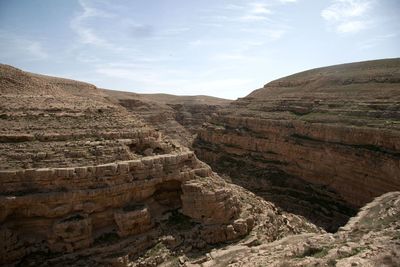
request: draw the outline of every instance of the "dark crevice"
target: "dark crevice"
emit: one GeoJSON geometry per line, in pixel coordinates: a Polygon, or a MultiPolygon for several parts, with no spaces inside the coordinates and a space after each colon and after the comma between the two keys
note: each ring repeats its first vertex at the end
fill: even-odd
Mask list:
{"type": "Polygon", "coordinates": [[[396,158],[400,158],[400,153],[396,151],[394,151],[384,148],[383,147],[370,144],[348,144],[337,142],[321,140],[305,135],[296,134],[292,134],[291,137],[298,140],[303,140],[312,142],[316,142],[320,143],[337,145],[354,148],[355,149],[361,149],[368,150],[368,151],[381,153],[392,156],[396,158]]]}

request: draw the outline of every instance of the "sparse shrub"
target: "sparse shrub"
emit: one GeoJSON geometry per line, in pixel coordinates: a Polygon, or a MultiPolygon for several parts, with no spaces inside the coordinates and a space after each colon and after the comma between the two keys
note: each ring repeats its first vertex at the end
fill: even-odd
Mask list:
{"type": "Polygon", "coordinates": [[[303,253],[298,256],[299,258],[308,257],[321,258],[325,257],[328,253],[330,249],[330,247],[325,247],[319,248],[313,247],[309,247],[305,249],[303,253]]]}

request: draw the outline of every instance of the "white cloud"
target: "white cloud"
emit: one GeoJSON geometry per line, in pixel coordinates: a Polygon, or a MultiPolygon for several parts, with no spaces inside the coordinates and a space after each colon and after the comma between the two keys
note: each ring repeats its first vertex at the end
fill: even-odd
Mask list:
{"type": "Polygon", "coordinates": [[[188,74],[184,71],[168,69],[159,69],[149,68],[148,66],[137,64],[112,64],[108,66],[103,66],[103,65],[95,67],[95,73],[103,75],[114,79],[116,78],[131,81],[141,85],[144,88],[152,88],[157,89],[169,87],[174,88],[179,88],[182,83],[186,82],[188,81],[178,77],[184,77],[188,74]]]}
{"type": "Polygon", "coordinates": [[[79,0],[79,3],[83,10],[80,14],[76,16],[71,20],[70,25],[71,29],[75,31],[75,32],[79,37],[79,41],[84,44],[86,44],[103,47],[112,48],[116,48],[113,45],[103,38],[100,37],[92,28],[87,25],[87,21],[92,18],[110,18],[114,16],[101,10],[94,8],[90,6],[83,0],[79,0]]]}
{"type": "Polygon", "coordinates": [[[255,34],[260,38],[263,38],[263,43],[272,41],[276,41],[282,38],[287,32],[291,30],[291,28],[282,24],[277,24],[279,25],[274,25],[269,27],[255,28],[250,28],[248,27],[240,29],[241,31],[250,33],[255,34]]]}
{"type": "Polygon", "coordinates": [[[246,22],[259,21],[263,21],[267,20],[269,15],[273,13],[267,6],[267,4],[258,2],[254,2],[256,3],[251,3],[244,7],[243,8],[245,11],[244,15],[240,16],[238,20],[246,22]]]}
{"type": "Polygon", "coordinates": [[[273,12],[269,9],[268,9],[266,4],[262,3],[253,3],[249,5],[252,7],[251,13],[254,14],[270,14],[273,12]]]}
{"type": "Polygon", "coordinates": [[[0,31],[0,58],[8,59],[15,58],[22,58],[27,61],[34,60],[43,60],[48,58],[49,56],[43,47],[42,43],[38,41],[30,39],[25,37],[12,34],[6,32],[0,31]]]}
{"type": "Polygon", "coordinates": [[[348,21],[341,23],[337,26],[337,31],[341,33],[346,33],[357,32],[367,28],[367,22],[363,21],[359,21],[353,20],[352,21],[348,21]]]}
{"type": "Polygon", "coordinates": [[[335,0],[335,3],[323,10],[321,14],[324,19],[331,21],[341,21],[347,19],[361,16],[365,14],[372,6],[372,2],[367,0],[360,1],[358,0],[335,0]]]}
{"type": "Polygon", "coordinates": [[[25,46],[26,51],[31,55],[37,59],[45,59],[49,56],[48,55],[44,50],[41,43],[36,41],[25,40],[19,41],[21,46],[21,47],[25,46]]]}
{"type": "MultiPolygon", "coordinates": [[[[117,13],[112,13],[109,11],[111,7],[105,2],[82,0],[78,0],[82,11],[70,20],[70,28],[79,36],[79,43],[113,50],[115,52],[131,52],[132,48],[125,41],[124,44],[117,42],[120,40],[125,38],[144,39],[159,39],[179,35],[190,30],[190,27],[172,27],[159,31],[151,24],[146,24],[140,23],[130,18],[126,18],[117,13]],[[109,32],[101,32],[101,29],[90,24],[97,23],[102,19],[106,19],[117,27],[115,30],[116,36],[109,32]]],[[[117,8],[120,13],[122,11],[117,8]]]]}
{"type": "Polygon", "coordinates": [[[334,0],[332,4],[323,10],[322,10],[321,14],[322,18],[335,27],[335,30],[340,33],[355,33],[368,28],[371,24],[367,17],[374,4],[374,0],[334,0]]]}
{"type": "Polygon", "coordinates": [[[275,41],[280,39],[285,35],[286,31],[285,29],[274,29],[272,30],[268,30],[266,31],[266,35],[268,36],[271,41],[275,41]]]}
{"type": "MultiPolygon", "coordinates": [[[[95,73],[101,75],[102,83],[108,80],[126,81],[131,87],[146,93],[158,93],[161,91],[165,93],[169,93],[181,95],[200,95],[198,94],[213,95],[228,98],[234,98],[238,95],[243,95],[243,88],[253,88],[253,80],[237,78],[220,77],[220,72],[225,70],[220,68],[212,69],[201,73],[178,69],[171,69],[141,66],[136,64],[126,63],[115,63],[97,65],[94,69],[95,73]]],[[[114,86],[112,89],[116,89],[114,86]]]]}
{"type": "MultiPolygon", "coordinates": [[[[240,5],[236,4],[235,5],[231,4],[223,8],[228,12],[226,13],[212,16],[211,18],[223,23],[229,22],[230,23],[240,23],[238,30],[260,36],[264,38],[264,41],[275,41],[283,37],[286,32],[290,29],[282,18],[277,7],[287,3],[293,3],[298,1],[296,0],[277,0],[273,1],[262,1],[252,2],[240,5]]],[[[190,45],[202,45],[202,42],[195,42],[190,45]]]]}

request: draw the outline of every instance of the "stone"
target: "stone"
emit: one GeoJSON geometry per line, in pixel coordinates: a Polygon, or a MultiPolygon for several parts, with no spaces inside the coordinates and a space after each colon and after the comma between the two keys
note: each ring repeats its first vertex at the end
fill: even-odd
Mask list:
{"type": "Polygon", "coordinates": [[[146,148],[148,149],[144,150],[144,152],[143,152],[145,156],[152,156],[153,154],[153,149],[151,148],[146,148]]]}
{"type": "MultiPolygon", "coordinates": [[[[152,102],[148,96],[103,90],[86,83],[25,72],[6,65],[0,65],[0,115],[1,124],[0,135],[0,265],[109,266],[156,266],[170,259],[173,264],[190,251],[200,256],[193,261],[185,258],[184,265],[226,266],[231,262],[237,265],[277,266],[294,263],[302,266],[327,265],[347,266],[353,262],[359,262],[361,266],[390,264],[397,267],[399,193],[386,194],[367,205],[338,233],[328,234],[305,218],[288,212],[234,184],[225,182],[215,171],[226,172],[227,180],[261,190],[272,188],[278,192],[310,197],[316,203],[308,211],[320,211],[323,215],[317,219],[342,223],[351,215],[341,212],[361,205],[380,193],[398,189],[397,172],[398,130],[395,121],[398,99],[395,88],[398,83],[398,60],[385,60],[381,65],[371,62],[354,73],[336,68],[323,70],[321,79],[314,79],[314,71],[274,82],[244,98],[233,102],[205,97],[174,97],[152,102]],[[343,247],[353,255],[345,259],[334,254],[343,247]],[[194,155],[191,147],[197,134],[194,155]],[[214,246],[208,258],[203,254],[214,246]],[[197,156],[213,165],[213,170],[197,156]],[[305,252],[304,244],[313,249],[305,252]],[[351,79],[338,77],[352,75],[351,79]]],[[[290,199],[290,207],[296,210],[304,205],[304,200],[280,195],[281,199],[290,199]]]]}
{"type": "Polygon", "coordinates": [[[114,213],[114,219],[118,227],[118,232],[119,236],[124,237],[124,236],[133,235],[145,232],[154,226],[151,220],[151,215],[146,207],[140,207],[134,210],[129,210],[123,211],[125,210],[118,211],[114,213]]]}
{"type": "Polygon", "coordinates": [[[398,121],[398,104],[400,100],[398,92],[400,81],[397,71],[400,64],[398,59],[392,60],[381,60],[326,67],[295,74],[269,83],[245,97],[219,109],[198,132],[194,145],[197,157],[209,164],[217,173],[232,177],[234,182],[256,192],[262,191],[283,208],[294,210],[314,221],[318,221],[327,230],[334,231],[350,217],[355,215],[357,209],[381,194],[400,189],[399,150],[399,128],[394,124],[388,124],[387,121],[398,121]],[[330,202],[319,206],[320,212],[316,212],[313,202],[303,196],[315,195],[330,202]],[[347,207],[330,213],[332,206],[347,207]],[[295,188],[300,194],[291,194],[287,187],[295,188]]]}
{"type": "Polygon", "coordinates": [[[248,225],[246,220],[242,219],[237,219],[239,220],[235,220],[233,224],[234,230],[239,233],[238,234],[242,236],[248,233],[248,225]]]}
{"type": "Polygon", "coordinates": [[[10,263],[10,264],[15,261],[15,259],[21,258],[25,256],[27,252],[25,248],[21,242],[17,234],[11,230],[5,227],[0,227],[0,239],[1,243],[0,256],[1,263],[10,263]]]}
{"type": "Polygon", "coordinates": [[[53,226],[52,232],[49,241],[49,245],[50,249],[54,252],[62,252],[64,251],[71,252],[78,249],[85,248],[90,246],[92,242],[92,228],[91,219],[81,215],[77,214],[56,222],[53,226]]]}
{"type": "Polygon", "coordinates": [[[228,223],[238,215],[239,209],[239,205],[236,197],[232,195],[232,192],[222,188],[220,189],[216,186],[205,181],[193,180],[182,184],[182,190],[183,194],[181,195],[182,205],[182,213],[196,220],[205,224],[211,224],[228,223]]]}

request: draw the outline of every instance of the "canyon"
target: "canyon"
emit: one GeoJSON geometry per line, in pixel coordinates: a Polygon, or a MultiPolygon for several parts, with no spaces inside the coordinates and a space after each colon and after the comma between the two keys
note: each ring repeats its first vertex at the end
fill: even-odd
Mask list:
{"type": "Polygon", "coordinates": [[[317,224],[333,232],[353,215],[355,210],[383,193],[399,190],[400,186],[400,104],[400,73],[399,68],[400,60],[394,59],[341,65],[312,70],[296,74],[274,81],[223,108],[200,130],[194,146],[198,157],[208,163],[220,174],[226,173],[237,183],[261,195],[291,212],[297,212],[309,218],[317,224]]]}
{"type": "Polygon", "coordinates": [[[198,131],[206,121],[210,120],[212,115],[216,113],[218,109],[230,103],[230,100],[207,96],[179,96],[164,94],[141,94],[102,89],[102,91],[106,94],[108,99],[114,103],[124,107],[131,112],[138,115],[148,123],[161,131],[166,135],[186,146],[191,148],[198,131]]]}
{"type": "Polygon", "coordinates": [[[25,72],[7,65],[0,65],[0,244],[0,264],[7,266],[320,266],[399,266],[400,194],[400,155],[400,59],[388,59],[333,66],[306,71],[271,82],[243,98],[233,101],[205,96],[177,96],[161,94],[140,94],[101,89],[87,83],[25,72]]]}

